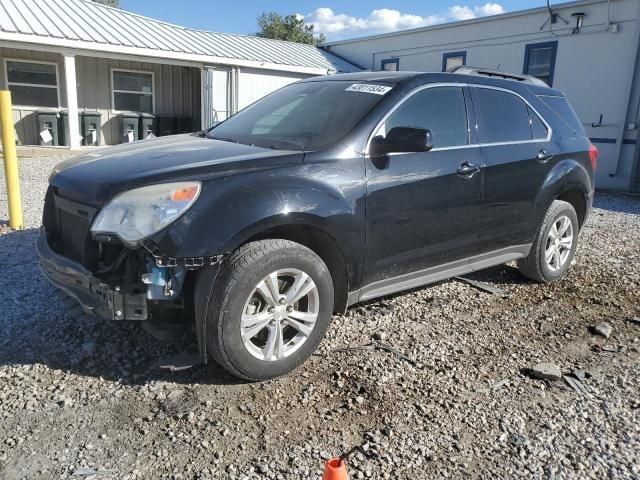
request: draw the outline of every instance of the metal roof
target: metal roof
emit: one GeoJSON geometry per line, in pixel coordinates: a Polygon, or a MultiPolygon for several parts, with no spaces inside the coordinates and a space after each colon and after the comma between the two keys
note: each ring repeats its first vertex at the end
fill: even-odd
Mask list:
{"type": "Polygon", "coordinates": [[[314,46],[253,36],[211,32],[186,28],[146,17],[86,0],[0,0],[0,40],[21,41],[56,46],[106,51],[108,46],[118,53],[153,56],[206,62],[227,59],[227,64],[235,64],[239,61],[256,63],[256,67],[268,68],[272,65],[298,67],[304,69],[334,72],[352,72],[360,69],[328,52],[314,46]]]}

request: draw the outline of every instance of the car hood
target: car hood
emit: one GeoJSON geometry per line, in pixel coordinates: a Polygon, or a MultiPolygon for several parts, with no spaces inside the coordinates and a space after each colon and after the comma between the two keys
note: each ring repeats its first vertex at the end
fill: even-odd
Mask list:
{"type": "Polygon", "coordinates": [[[176,135],[94,150],[66,160],[57,165],[50,179],[51,186],[56,187],[59,196],[88,205],[101,206],[119,192],[147,184],[193,179],[204,180],[253,170],[286,166],[302,162],[304,155],[300,152],[276,150],[216,140],[196,135],[176,135]]]}

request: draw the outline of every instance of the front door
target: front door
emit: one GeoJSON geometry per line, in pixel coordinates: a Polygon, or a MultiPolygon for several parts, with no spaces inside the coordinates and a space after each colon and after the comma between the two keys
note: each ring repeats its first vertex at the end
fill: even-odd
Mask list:
{"type": "Polygon", "coordinates": [[[479,148],[471,146],[468,109],[469,99],[463,87],[451,86],[436,86],[423,89],[412,95],[393,111],[374,135],[384,135],[395,127],[413,127],[431,129],[434,147],[430,152],[391,154],[366,160],[367,189],[366,212],[367,223],[366,242],[365,285],[382,280],[457,261],[474,254],[482,200],[482,158],[479,148]]]}

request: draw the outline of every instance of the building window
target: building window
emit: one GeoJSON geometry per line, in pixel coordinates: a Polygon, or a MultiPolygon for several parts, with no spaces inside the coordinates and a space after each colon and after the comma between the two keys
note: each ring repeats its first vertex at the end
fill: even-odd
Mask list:
{"type": "Polygon", "coordinates": [[[386,59],[381,61],[381,70],[386,71],[398,71],[399,69],[399,61],[398,57],[393,59],[386,59]]]}
{"type": "Polygon", "coordinates": [[[523,73],[539,78],[551,86],[553,82],[554,71],[555,67],[557,49],[558,41],[530,44],[526,45],[524,62],[523,73]]]}
{"type": "Polygon", "coordinates": [[[57,63],[25,61],[19,60],[6,60],[5,64],[6,70],[7,86],[11,93],[12,97],[12,103],[17,106],[38,107],[48,107],[59,108],[58,78],[57,63]]]}
{"type": "Polygon", "coordinates": [[[152,72],[145,72],[113,69],[112,74],[113,100],[113,109],[117,111],[125,111],[153,113],[154,109],[154,96],[153,92],[154,78],[152,72]]]}
{"type": "Polygon", "coordinates": [[[458,52],[451,52],[443,54],[442,67],[442,71],[445,72],[451,71],[453,68],[461,66],[466,65],[466,51],[460,51],[458,52]]]}

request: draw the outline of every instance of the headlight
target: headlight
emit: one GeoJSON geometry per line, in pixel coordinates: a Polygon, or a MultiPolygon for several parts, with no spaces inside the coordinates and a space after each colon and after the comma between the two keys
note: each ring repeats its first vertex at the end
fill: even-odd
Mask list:
{"type": "Polygon", "coordinates": [[[143,239],[161,230],[185,213],[197,199],[201,189],[201,182],[177,182],[172,183],[153,185],[130,190],[118,195],[101,210],[92,225],[91,231],[95,233],[108,233],[117,235],[123,240],[129,242],[135,242],[143,239]]]}

